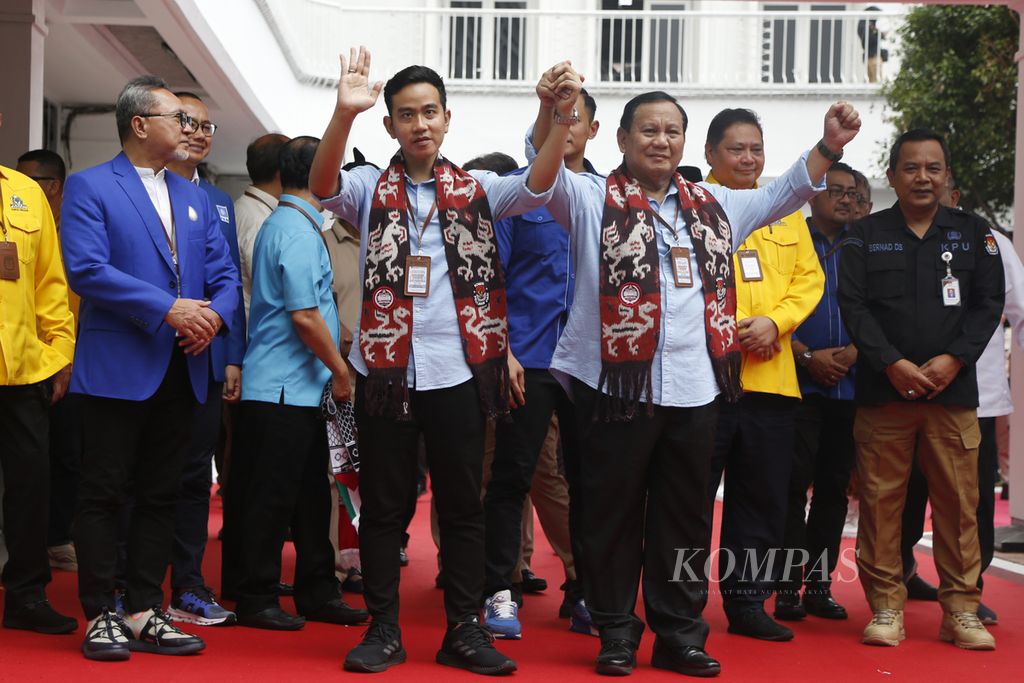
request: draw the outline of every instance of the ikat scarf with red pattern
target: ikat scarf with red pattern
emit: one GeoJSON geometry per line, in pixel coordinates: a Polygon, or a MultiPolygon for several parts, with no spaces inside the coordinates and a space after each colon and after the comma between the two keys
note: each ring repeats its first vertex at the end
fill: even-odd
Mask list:
{"type": "MultiPolygon", "coordinates": [[[[465,357],[476,382],[482,409],[489,417],[508,413],[509,377],[507,362],[508,337],[507,306],[503,272],[498,256],[489,204],[480,183],[465,171],[439,156],[434,164],[438,213],[442,231],[447,265],[465,357]]],[[[411,418],[407,374],[412,334],[413,301],[404,292],[406,261],[410,253],[410,221],[405,184],[404,160],[399,152],[381,176],[372,196],[364,277],[359,347],[368,369],[365,392],[368,414],[407,419],[411,418]]]]}
{"type": "MultiPolygon", "coordinates": [[[[598,388],[607,390],[600,413],[605,419],[630,420],[635,414],[642,397],[647,397],[649,414],[653,409],[651,375],[652,361],[658,344],[661,322],[660,268],[654,212],[639,184],[629,176],[624,164],[607,177],[601,233],[600,302],[602,368],[598,388]]],[[[679,193],[680,209],[689,230],[704,293],[706,342],[716,378],[727,401],[734,402],[741,396],[740,374],[741,356],[737,331],[735,283],[732,268],[731,226],[719,203],[701,187],[685,180],[677,173],[673,179],[679,193]]]]}

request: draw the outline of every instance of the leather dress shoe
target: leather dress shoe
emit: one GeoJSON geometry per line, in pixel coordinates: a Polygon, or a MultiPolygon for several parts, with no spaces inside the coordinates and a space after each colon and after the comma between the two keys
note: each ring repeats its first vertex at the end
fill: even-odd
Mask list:
{"type": "Polygon", "coordinates": [[[825,619],[843,620],[848,618],[846,609],[835,601],[828,590],[818,592],[809,590],[804,592],[803,605],[807,613],[825,619]]]}
{"type": "Polygon", "coordinates": [[[695,677],[710,677],[718,675],[721,669],[720,663],[699,647],[690,645],[686,646],[671,646],[656,638],[651,662],[652,667],[669,670],[695,677]]]}
{"type": "Polygon", "coordinates": [[[631,674],[636,665],[636,644],[624,639],[602,640],[600,652],[597,657],[595,669],[598,674],[617,676],[623,676],[631,674]]]}
{"type": "Polygon", "coordinates": [[[306,621],[305,617],[290,615],[279,607],[270,607],[263,610],[249,614],[240,611],[237,616],[237,624],[244,626],[272,630],[293,631],[302,629],[306,621]]]}
{"type": "Polygon", "coordinates": [[[343,625],[354,625],[366,622],[369,618],[368,610],[353,608],[340,599],[336,598],[329,601],[315,610],[303,613],[304,618],[309,621],[322,622],[343,625]]]}
{"type": "Polygon", "coordinates": [[[807,616],[807,611],[801,602],[799,593],[785,592],[778,592],[776,596],[774,614],[774,618],[785,621],[798,621],[803,619],[807,616]]]}
{"type": "Polygon", "coordinates": [[[521,571],[522,583],[522,590],[526,593],[539,593],[545,591],[548,586],[547,580],[537,576],[529,569],[525,569],[521,571]]]}
{"type": "Polygon", "coordinates": [[[792,640],[794,636],[792,630],[772,620],[765,612],[761,604],[733,614],[727,614],[729,623],[727,631],[733,634],[742,635],[762,640],[779,642],[792,640]]]}
{"type": "Polygon", "coordinates": [[[907,597],[912,600],[931,601],[938,601],[938,593],[937,588],[926,581],[916,573],[904,582],[907,590],[907,597]]]}

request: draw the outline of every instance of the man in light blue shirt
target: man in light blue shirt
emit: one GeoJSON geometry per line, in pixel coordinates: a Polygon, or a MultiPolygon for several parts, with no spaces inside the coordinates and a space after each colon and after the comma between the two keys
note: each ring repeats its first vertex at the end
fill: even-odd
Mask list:
{"type": "MultiPolygon", "coordinates": [[[[602,638],[596,671],[612,676],[631,673],[644,624],[633,612],[642,571],[647,620],[656,634],[652,665],[690,675],[714,676],[721,665],[703,650],[709,629],[701,615],[707,600],[708,579],[705,569],[711,540],[710,505],[706,498],[719,393],[739,395],[738,363],[730,370],[714,342],[731,329],[724,348],[736,345],[735,299],[728,317],[732,253],[753,230],[793,211],[819,190],[827,167],[861,126],[855,110],[840,102],[826,114],[823,140],[774,182],[758,190],[733,191],[717,185],[693,185],[674,176],[683,152],[687,119],[682,107],[665,92],[641,94],[626,104],[616,137],[625,162],[608,180],[561,170],[548,210],[559,223],[569,227],[576,274],[573,307],[552,361],[552,371],[573,393],[581,432],[582,560],[586,604],[602,638]],[[623,357],[642,372],[636,382],[606,383],[623,357]],[[627,221],[620,226],[605,219],[617,207],[627,207],[627,221]],[[704,293],[707,280],[716,284],[716,292],[704,293]],[[727,324],[718,330],[710,329],[715,321],[727,324]],[[615,231],[630,236],[616,242],[615,231]],[[609,296],[608,283],[619,288],[609,296]]],[[[527,146],[543,142],[551,129],[550,117],[539,116],[527,146]]]]}
{"type": "MultiPolygon", "coordinates": [[[[563,128],[541,149],[529,173],[505,177],[457,168],[439,153],[450,120],[443,80],[431,69],[417,65],[401,70],[385,84],[368,82],[370,54],[363,48],[342,59],[337,104],[310,175],[310,185],[325,207],[359,228],[363,303],[349,359],[358,373],[355,407],[360,439],[361,491],[360,557],[364,574],[364,598],[374,620],[363,641],[346,656],[345,669],[375,673],[406,660],[398,622],[399,551],[408,502],[416,483],[416,446],[423,433],[439,521],[448,628],[436,658],[439,663],[484,674],[510,673],[517,665],[494,648],[478,617],[484,582],[484,517],[480,498],[486,414],[497,415],[508,411],[507,321],[504,279],[495,244],[493,222],[540,206],[548,200],[565,147],[568,129],[563,128]],[[384,171],[364,166],[338,174],[354,117],[373,106],[383,88],[387,110],[383,125],[401,148],[384,171]]],[[[561,114],[569,116],[581,88],[578,76],[565,69],[559,85],[561,114]]]]}
{"type": "Polygon", "coordinates": [[[303,136],[287,142],[280,155],[282,191],[278,206],[262,227],[255,242],[248,346],[243,363],[243,383],[239,436],[226,496],[224,546],[226,580],[237,577],[237,583],[227,589],[238,596],[238,624],[259,628],[296,631],[308,620],[350,625],[367,619],[367,612],[351,608],[340,599],[340,586],[334,574],[334,551],[329,541],[330,489],[326,477],[329,455],[326,428],[319,409],[322,392],[330,380],[335,401],[347,400],[350,390],[346,365],[339,351],[340,323],[331,288],[332,274],[329,256],[320,234],[323,220],[314,196],[308,190],[309,169],[319,140],[303,136]],[[290,527],[297,553],[294,603],[302,616],[289,615],[280,608],[277,589],[281,573],[281,550],[290,527]]]}

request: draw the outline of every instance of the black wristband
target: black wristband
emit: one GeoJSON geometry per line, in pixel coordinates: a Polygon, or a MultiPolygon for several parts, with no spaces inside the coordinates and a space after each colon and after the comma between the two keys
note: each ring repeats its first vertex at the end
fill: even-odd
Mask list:
{"type": "Polygon", "coordinates": [[[843,150],[841,149],[838,153],[833,151],[826,146],[823,139],[818,141],[816,148],[819,153],[828,160],[833,163],[840,161],[843,157],[843,150]]]}

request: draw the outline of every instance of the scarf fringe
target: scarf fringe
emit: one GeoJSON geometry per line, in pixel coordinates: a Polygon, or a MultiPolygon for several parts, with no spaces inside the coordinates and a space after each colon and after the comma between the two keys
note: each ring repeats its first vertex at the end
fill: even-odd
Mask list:
{"type": "Polygon", "coordinates": [[[606,421],[631,421],[636,415],[641,403],[645,403],[647,416],[653,415],[651,362],[640,361],[618,364],[611,366],[604,364],[599,378],[598,387],[599,398],[596,412],[592,419],[606,421]],[[641,400],[641,396],[647,396],[646,402],[641,400]]]}
{"type": "Polygon", "coordinates": [[[493,419],[502,419],[509,415],[510,383],[510,375],[506,358],[501,357],[470,366],[477,386],[482,410],[486,417],[493,419]]]}
{"type": "Polygon", "coordinates": [[[741,379],[742,356],[740,352],[732,351],[713,363],[714,372],[725,401],[731,404],[737,403],[743,394],[741,379]]]}

